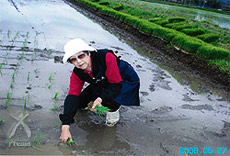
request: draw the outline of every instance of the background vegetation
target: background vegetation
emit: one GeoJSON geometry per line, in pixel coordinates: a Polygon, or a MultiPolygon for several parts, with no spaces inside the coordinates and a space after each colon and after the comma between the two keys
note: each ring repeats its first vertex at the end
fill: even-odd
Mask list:
{"type": "Polygon", "coordinates": [[[230,60],[230,33],[229,29],[219,27],[208,21],[197,21],[191,18],[185,16],[183,13],[172,10],[161,8],[153,7],[155,8],[150,7],[136,1],[128,0],[113,0],[109,1],[105,0],[77,0],[82,3],[89,6],[102,13],[114,17],[117,21],[121,21],[132,25],[144,33],[151,34],[159,37],[169,41],[181,49],[196,55],[202,58],[210,60],[210,64],[218,65],[221,70],[229,73],[230,76],[230,70],[228,65],[230,60]]]}

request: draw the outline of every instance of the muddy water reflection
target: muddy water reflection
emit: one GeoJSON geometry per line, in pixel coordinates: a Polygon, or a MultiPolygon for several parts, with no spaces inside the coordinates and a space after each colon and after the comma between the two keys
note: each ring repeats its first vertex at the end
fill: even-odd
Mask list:
{"type": "Polygon", "coordinates": [[[113,154],[120,155],[176,155],[180,146],[196,146],[200,147],[209,146],[215,147],[226,146],[229,139],[230,102],[225,100],[210,89],[205,89],[205,82],[196,81],[202,84],[202,92],[193,89],[197,83],[193,81],[193,75],[186,77],[180,82],[181,73],[164,69],[153,63],[146,57],[140,55],[126,43],[104,29],[97,23],[84,16],[66,3],[60,0],[44,1],[29,0],[11,1],[1,0],[0,21],[1,35],[0,50],[0,61],[2,65],[0,80],[0,117],[6,121],[0,125],[0,154],[53,154],[57,155],[80,154],[88,155],[92,154],[105,155],[113,154]],[[105,121],[97,117],[93,113],[81,111],[75,117],[76,122],[72,125],[71,132],[78,145],[71,147],[59,142],[60,126],[58,115],[63,108],[63,102],[68,91],[69,77],[73,67],[68,64],[54,63],[54,57],[63,55],[62,47],[66,41],[76,37],[80,37],[97,48],[108,48],[118,51],[118,55],[132,64],[140,76],[141,80],[140,94],[141,102],[141,107],[122,107],[121,112],[121,119],[118,125],[112,128],[105,127],[105,121]],[[27,137],[27,133],[21,124],[16,128],[15,133],[9,141],[9,131],[16,121],[12,116],[23,113],[23,115],[30,114],[23,121],[29,128],[31,132],[31,137],[27,137]],[[33,144],[39,149],[28,147],[24,148],[17,145],[21,140],[33,144]],[[58,92],[58,99],[54,100],[54,94],[58,92]],[[55,106],[59,109],[55,111],[49,110],[55,106]],[[8,145],[12,139],[16,143],[8,145]],[[7,99],[11,99],[6,108],[7,99]],[[15,78],[11,77],[16,70],[15,78]],[[26,96],[26,112],[24,109],[26,96]]]}

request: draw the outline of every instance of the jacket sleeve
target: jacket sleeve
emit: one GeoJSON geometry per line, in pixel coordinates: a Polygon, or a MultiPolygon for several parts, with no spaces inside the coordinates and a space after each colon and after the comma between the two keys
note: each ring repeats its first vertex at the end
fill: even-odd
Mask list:
{"type": "Polygon", "coordinates": [[[69,124],[74,123],[74,115],[75,115],[77,110],[77,106],[79,102],[79,97],[78,97],[80,94],[84,84],[84,81],[82,81],[72,72],[70,79],[70,85],[69,92],[64,102],[64,110],[63,114],[60,114],[59,117],[62,122],[62,125],[71,125],[69,124]]]}
{"type": "Polygon", "coordinates": [[[83,87],[84,83],[84,81],[80,80],[80,79],[73,71],[70,78],[70,82],[68,95],[74,95],[79,96],[83,87]]]}
{"type": "Polygon", "coordinates": [[[106,68],[107,66],[105,73],[106,78],[107,76],[108,82],[108,86],[104,88],[103,88],[102,92],[100,96],[102,98],[103,102],[105,102],[109,99],[114,99],[120,93],[122,86],[121,81],[122,81],[121,77],[117,63],[116,57],[111,53],[108,52],[106,55],[106,68]]]}

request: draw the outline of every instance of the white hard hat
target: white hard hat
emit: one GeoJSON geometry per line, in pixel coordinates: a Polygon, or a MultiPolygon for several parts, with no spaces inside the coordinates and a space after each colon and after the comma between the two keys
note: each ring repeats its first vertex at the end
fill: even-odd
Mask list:
{"type": "Polygon", "coordinates": [[[64,47],[64,51],[65,53],[63,59],[63,63],[66,63],[69,58],[75,54],[80,52],[83,51],[96,51],[96,49],[90,46],[85,42],[81,39],[77,38],[78,39],[73,39],[67,42],[64,47]]]}

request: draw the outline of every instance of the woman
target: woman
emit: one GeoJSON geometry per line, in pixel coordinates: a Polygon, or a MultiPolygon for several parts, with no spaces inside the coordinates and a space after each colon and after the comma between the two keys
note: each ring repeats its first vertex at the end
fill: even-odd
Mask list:
{"type": "Polygon", "coordinates": [[[63,61],[64,63],[69,62],[75,66],[73,70],[70,78],[70,82],[69,91],[64,103],[64,110],[63,114],[60,114],[59,117],[62,122],[62,132],[60,138],[62,141],[66,142],[71,136],[69,129],[71,123],[74,123],[74,116],[79,109],[86,108],[89,102],[93,100],[93,105],[90,111],[94,111],[95,107],[98,105],[102,105],[107,107],[111,110],[106,115],[106,126],[114,126],[119,120],[119,110],[121,105],[132,106],[140,106],[139,97],[139,91],[140,81],[138,76],[132,67],[128,63],[124,61],[119,59],[112,51],[106,49],[102,50],[97,50],[86,43],[81,39],[73,39],[66,43],[64,47],[65,55],[64,53],[63,61]],[[84,82],[88,82],[89,84],[82,92],[84,82]]]}

